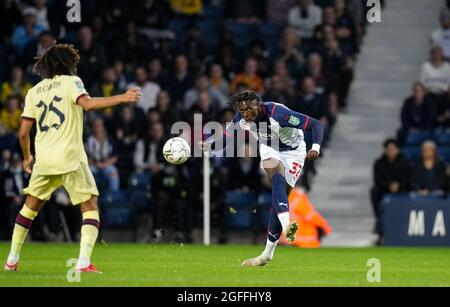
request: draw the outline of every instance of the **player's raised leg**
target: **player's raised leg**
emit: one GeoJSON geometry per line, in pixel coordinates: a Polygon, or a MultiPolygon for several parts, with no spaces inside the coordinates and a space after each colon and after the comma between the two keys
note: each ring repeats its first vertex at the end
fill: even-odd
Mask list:
{"type": "Polygon", "coordinates": [[[11,242],[11,247],[9,255],[4,267],[4,271],[17,271],[19,263],[20,257],[20,253],[29,231],[31,228],[33,220],[34,220],[43,206],[45,202],[29,195],[26,200],[25,204],[18,214],[16,219],[11,242]]]}
{"type": "Polygon", "coordinates": [[[92,197],[91,199],[81,204],[82,219],[83,219],[81,230],[80,251],[76,268],[77,272],[78,271],[89,273],[101,273],[91,262],[91,256],[97,240],[99,231],[100,223],[99,212],[97,202],[97,197],[92,197]]]}

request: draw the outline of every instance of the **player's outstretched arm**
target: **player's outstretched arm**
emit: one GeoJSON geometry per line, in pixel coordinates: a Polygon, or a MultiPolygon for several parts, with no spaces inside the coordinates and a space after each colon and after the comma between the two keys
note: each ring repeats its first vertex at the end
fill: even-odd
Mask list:
{"type": "Polygon", "coordinates": [[[79,105],[86,111],[90,111],[112,107],[119,105],[123,103],[134,103],[138,101],[142,98],[142,94],[139,88],[132,88],[122,95],[118,95],[109,97],[99,98],[92,98],[86,95],[78,97],[77,104],[79,105]]]}
{"type": "Polygon", "coordinates": [[[24,159],[23,163],[23,167],[26,172],[30,174],[31,174],[34,160],[34,158],[31,153],[30,146],[30,132],[34,124],[35,120],[33,119],[23,117],[21,121],[21,123],[19,131],[19,141],[22,151],[24,159]]]}

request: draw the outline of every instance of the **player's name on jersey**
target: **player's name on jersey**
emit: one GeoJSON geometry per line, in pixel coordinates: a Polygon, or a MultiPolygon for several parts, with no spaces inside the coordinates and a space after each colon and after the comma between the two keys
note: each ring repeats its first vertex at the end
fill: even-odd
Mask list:
{"type": "Polygon", "coordinates": [[[36,94],[38,94],[49,91],[55,88],[59,88],[61,85],[61,81],[55,81],[55,82],[41,86],[36,89],[36,94]]]}

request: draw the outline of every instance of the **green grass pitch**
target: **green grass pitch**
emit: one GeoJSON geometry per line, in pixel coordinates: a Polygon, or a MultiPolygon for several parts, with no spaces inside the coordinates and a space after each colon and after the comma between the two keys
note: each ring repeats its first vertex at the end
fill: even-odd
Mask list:
{"type": "MultiPolygon", "coordinates": [[[[263,246],[230,245],[226,246],[172,245],[146,245],[116,244],[106,245],[98,244],[94,252],[93,262],[104,272],[100,275],[82,274],[80,283],[69,283],[66,278],[67,272],[70,268],[66,266],[68,259],[76,257],[78,252],[78,244],[26,244],[22,250],[20,272],[0,272],[0,286],[192,286],[209,286],[220,287],[225,286],[246,287],[273,286],[277,287],[300,286],[450,286],[450,249],[375,248],[369,249],[327,249],[310,250],[285,247],[278,248],[275,259],[268,266],[255,268],[241,268],[240,263],[245,259],[259,254],[263,246]],[[381,266],[381,283],[370,283],[366,280],[370,268],[367,263],[370,258],[379,258],[381,266]]],[[[2,264],[8,253],[9,245],[2,242],[0,246],[0,258],[2,264]]]]}

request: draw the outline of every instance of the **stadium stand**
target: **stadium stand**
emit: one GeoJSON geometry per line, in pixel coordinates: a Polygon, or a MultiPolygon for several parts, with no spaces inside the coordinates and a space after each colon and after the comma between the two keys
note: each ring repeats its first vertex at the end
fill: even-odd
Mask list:
{"type": "MultiPolygon", "coordinates": [[[[191,221],[196,228],[201,222],[201,191],[191,187],[201,168],[197,161],[189,161],[184,167],[174,168],[164,163],[160,147],[169,136],[171,125],[180,119],[192,124],[193,114],[198,113],[222,122],[231,113],[223,102],[233,92],[254,88],[263,96],[295,108],[302,101],[302,112],[311,115],[319,114],[329,129],[327,136],[332,139],[331,129],[345,106],[356,60],[367,25],[363,17],[367,8],[359,0],[299,1],[283,1],[282,5],[275,0],[242,1],[214,0],[179,1],[171,0],[108,1],[108,5],[96,0],[81,1],[83,23],[68,23],[64,18],[65,14],[54,14],[66,9],[58,0],[41,1],[0,1],[0,56],[4,59],[0,64],[0,97],[1,123],[0,127],[1,177],[11,171],[12,157],[20,154],[16,133],[26,91],[40,80],[32,72],[33,58],[52,44],[53,40],[74,44],[80,50],[81,60],[78,72],[91,94],[110,96],[135,84],[143,88],[145,98],[135,107],[122,107],[115,110],[106,110],[85,116],[85,141],[102,195],[100,199],[105,220],[104,232],[110,227],[136,229],[134,215],[141,210],[147,210],[163,224],[157,226],[172,228],[170,222],[175,219],[175,231],[184,232],[181,238],[191,237],[191,221]],[[296,19],[295,11],[313,10],[317,16],[325,17],[303,22],[296,19]],[[165,194],[175,198],[182,208],[159,208],[158,204],[165,203],[165,194]],[[193,105],[185,106],[194,96],[193,105]]],[[[236,198],[230,184],[233,178],[226,177],[233,162],[217,159],[214,172],[222,176],[212,183],[222,182],[228,192],[227,202],[219,184],[215,184],[217,199],[213,214],[219,221],[215,224],[224,235],[223,225],[249,230],[264,228],[254,225],[267,220],[267,202],[257,196],[265,189],[244,191],[236,198]],[[259,222],[248,203],[235,215],[229,215],[230,206],[237,206],[246,196],[263,207],[259,222]]],[[[0,191],[6,219],[0,222],[2,239],[8,239],[13,215],[9,212],[25,198],[19,188],[14,194],[6,193],[4,183],[0,191]]],[[[309,189],[317,169],[310,163],[305,169],[302,185],[309,189]]],[[[67,216],[71,225],[79,222],[79,216],[67,216]]],[[[257,186],[264,186],[264,175],[260,176],[257,186]]],[[[160,237],[160,229],[153,229],[153,237],[160,237]]],[[[60,199],[52,198],[51,202],[62,205],[60,199]]],[[[449,142],[443,136],[440,142],[449,142]]],[[[15,185],[27,185],[25,181],[15,185]]]]}

